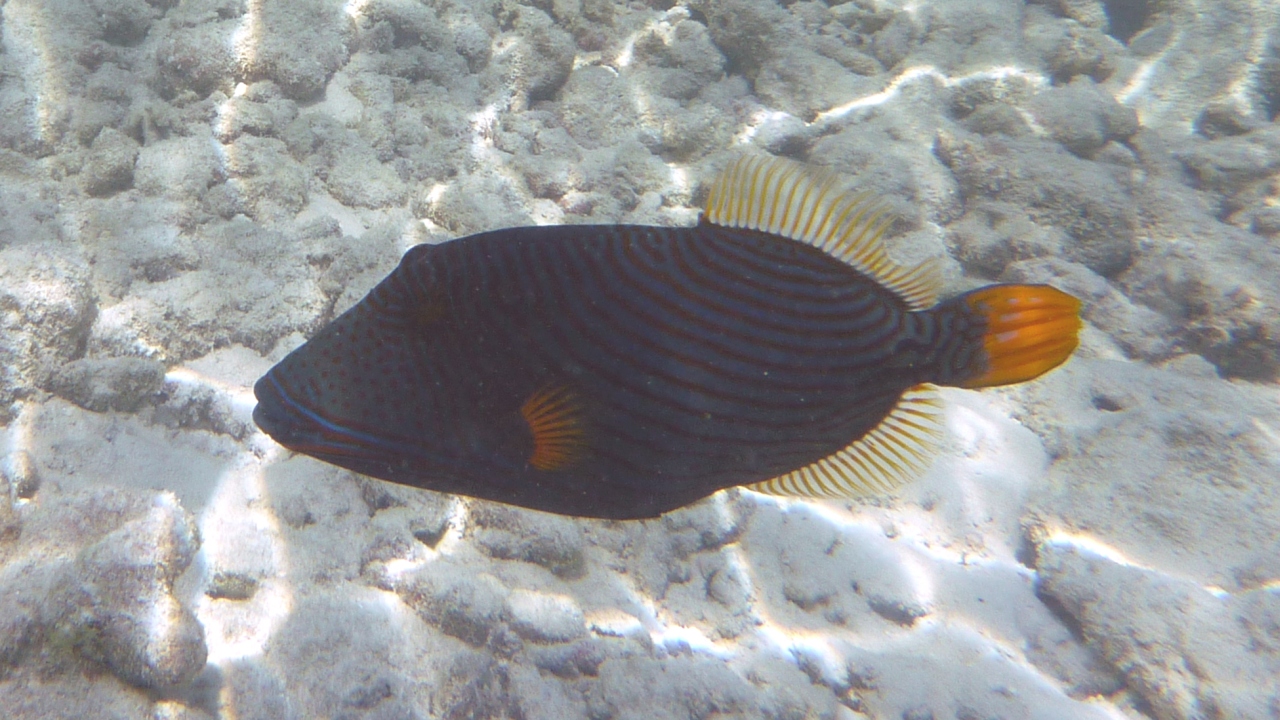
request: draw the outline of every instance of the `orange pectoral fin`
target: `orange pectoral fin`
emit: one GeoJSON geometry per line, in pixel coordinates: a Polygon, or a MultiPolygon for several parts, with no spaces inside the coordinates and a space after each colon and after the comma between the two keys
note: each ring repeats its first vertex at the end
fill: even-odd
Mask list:
{"type": "Polygon", "coordinates": [[[986,320],[987,328],[982,340],[986,356],[986,371],[961,383],[965,387],[975,388],[1010,384],[1033,379],[1065,362],[1078,345],[1081,302],[1073,296],[1046,285],[997,285],[969,293],[964,298],[971,311],[986,320]]]}
{"type": "Polygon", "coordinates": [[[521,407],[521,414],[530,429],[533,439],[533,449],[527,461],[536,469],[546,471],[560,470],[571,466],[584,457],[587,447],[582,403],[573,391],[563,385],[552,385],[535,392],[521,407]]]}

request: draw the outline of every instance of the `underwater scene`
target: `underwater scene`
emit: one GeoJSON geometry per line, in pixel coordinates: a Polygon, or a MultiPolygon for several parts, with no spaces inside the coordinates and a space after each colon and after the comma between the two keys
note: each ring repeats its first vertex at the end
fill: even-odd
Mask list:
{"type": "Polygon", "coordinates": [[[0,587],[0,717],[168,720],[1184,720],[1280,718],[1280,2],[1254,0],[0,0],[0,587]]]}

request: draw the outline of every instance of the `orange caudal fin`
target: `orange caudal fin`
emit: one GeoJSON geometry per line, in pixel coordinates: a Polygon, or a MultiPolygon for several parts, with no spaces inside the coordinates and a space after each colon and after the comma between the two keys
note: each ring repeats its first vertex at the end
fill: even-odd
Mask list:
{"type": "Polygon", "coordinates": [[[976,363],[973,374],[957,384],[971,388],[1005,385],[1033,379],[1065,362],[1078,345],[1081,302],[1073,296],[1046,285],[992,285],[959,297],[970,314],[986,324],[982,340],[985,362],[976,363]]]}

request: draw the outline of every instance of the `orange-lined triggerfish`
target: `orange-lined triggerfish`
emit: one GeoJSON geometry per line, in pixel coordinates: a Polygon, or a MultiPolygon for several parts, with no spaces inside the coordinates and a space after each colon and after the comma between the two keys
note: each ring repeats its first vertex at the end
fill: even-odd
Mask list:
{"type": "Polygon", "coordinates": [[[939,442],[942,409],[935,385],[980,387],[1027,381],[1064,362],[1077,345],[1079,300],[1046,285],[993,285],[937,303],[941,280],[937,262],[904,267],[888,258],[881,237],[892,220],[875,198],[845,191],[835,175],[781,159],[746,157],[731,164],[714,185],[699,225],[681,228],[616,225],[547,226],[497,230],[407,251],[397,269],[354,306],[275,366],[255,385],[257,424],[285,447],[380,479],[568,515],[621,519],[653,517],[734,485],[778,495],[839,498],[889,490],[925,470],[939,442]]]}

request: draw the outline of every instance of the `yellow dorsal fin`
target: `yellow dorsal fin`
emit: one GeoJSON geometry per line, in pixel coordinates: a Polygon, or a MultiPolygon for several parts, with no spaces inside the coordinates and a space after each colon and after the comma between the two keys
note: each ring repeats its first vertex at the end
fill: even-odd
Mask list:
{"type": "Polygon", "coordinates": [[[533,438],[533,448],[527,462],[538,470],[549,471],[567,468],[582,458],[586,450],[586,435],[582,415],[582,405],[575,393],[567,387],[560,385],[551,385],[533,393],[521,407],[521,414],[528,425],[533,438]]]}
{"type": "Polygon", "coordinates": [[[920,384],[906,391],[889,415],[868,433],[841,450],[807,466],[767,481],[745,486],[749,490],[772,495],[811,498],[840,499],[886,493],[923,473],[935,457],[943,434],[943,410],[941,398],[934,385],[920,384]]]}
{"type": "Polygon", "coordinates": [[[842,188],[843,182],[835,173],[781,158],[746,156],[731,163],[712,186],[705,213],[708,222],[728,227],[745,228],[769,232],[812,245],[847,263],[892,290],[914,310],[926,309],[936,304],[942,284],[940,263],[933,258],[913,267],[896,264],[887,254],[882,237],[894,218],[886,205],[869,193],[851,193],[842,188]]]}

